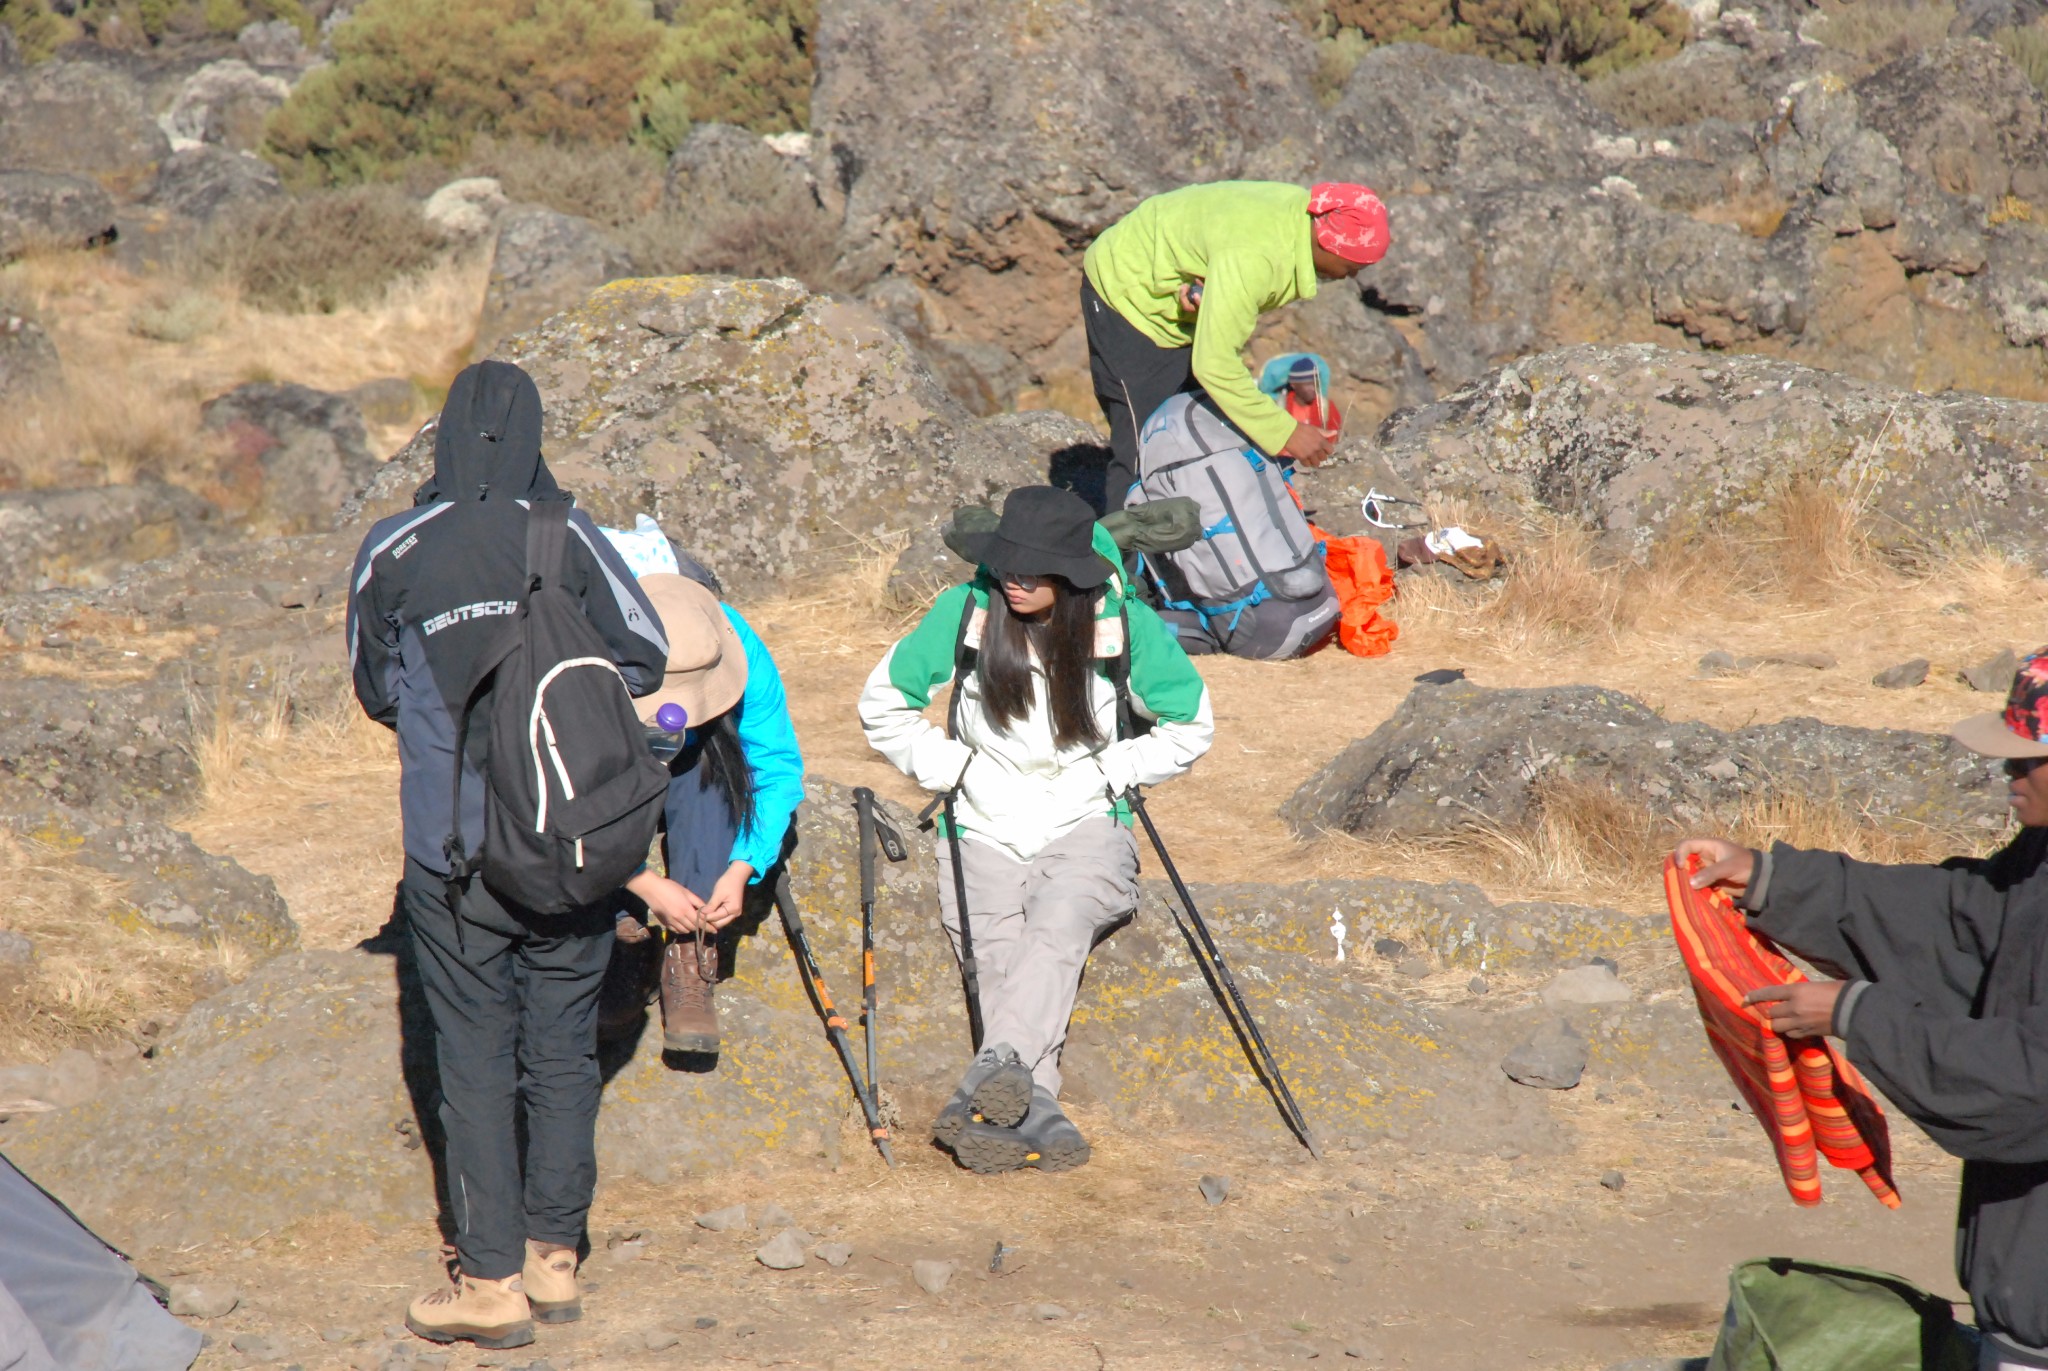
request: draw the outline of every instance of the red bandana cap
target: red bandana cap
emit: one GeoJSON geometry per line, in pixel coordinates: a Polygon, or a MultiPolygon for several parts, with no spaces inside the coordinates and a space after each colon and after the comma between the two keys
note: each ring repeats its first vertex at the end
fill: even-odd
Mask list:
{"type": "Polygon", "coordinates": [[[1383,259],[1391,242],[1387,210],[1372,189],[1359,184],[1323,182],[1311,187],[1308,213],[1312,216],[1315,241],[1322,248],[1349,261],[1369,266],[1383,259]]]}

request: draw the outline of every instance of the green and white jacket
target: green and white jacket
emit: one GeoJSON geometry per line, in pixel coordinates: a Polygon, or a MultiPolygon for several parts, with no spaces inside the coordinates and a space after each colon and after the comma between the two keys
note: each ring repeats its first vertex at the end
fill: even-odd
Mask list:
{"type": "MultiPolygon", "coordinates": [[[[955,739],[923,715],[937,689],[953,678],[962,615],[973,602],[966,646],[978,649],[990,594],[1000,592],[984,570],[974,581],[945,591],[912,632],[893,646],[868,679],[858,706],[869,744],[929,791],[960,787],[954,811],[964,835],[1026,862],[1051,842],[1091,816],[1110,815],[1129,825],[1128,807],[1119,798],[1131,785],[1154,785],[1184,773],[1211,745],[1214,728],[1207,687],[1168,627],[1113,576],[1097,619],[1093,701],[1102,736],[1114,740],[1095,748],[1054,746],[1044,674],[1034,671],[1034,709],[1007,732],[1000,732],[982,709],[979,675],[971,670],[962,682],[955,739]],[[1122,653],[1125,620],[1129,624],[1130,696],[1133,711],[1156,722],[1144,737],[1116,740],[1116,694],[1108,666],[1122,653]]],[[[1095,542],[1114,560],[1115,548],[1098,525],[1095,542]]]]}

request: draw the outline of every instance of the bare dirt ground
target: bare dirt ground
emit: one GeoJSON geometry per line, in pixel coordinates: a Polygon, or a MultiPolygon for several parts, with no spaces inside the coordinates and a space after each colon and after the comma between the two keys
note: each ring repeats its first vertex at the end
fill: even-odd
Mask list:
{"type": "MultiPolygon", "coordinates": [[[[741,1364],[817,1367],[1234,1367],[1319,1358],[1375,1366],[1600,1368],[1636,1355],[1705,1355],[1733,1262],[1789,1252],[1886,1268],[1949,1295],[1955,1165],[1894,1116],[1904,1211],[1884,1212],[1845,1176],[1818,1211],[1792,1207],[1754,1123],[1718,1103],[1665,1097],[1639,1084],[1588,1082],[1551,1100],[1580,1138],[1565,1157],[1470,1158],[1387,1143],[1313,1163],[1276,1128],[1268,1142],[1123,1132],[1076,1109],[1098,1147],[1092,1165],[1070,1175],[974,1178],[905,1137],[902,1168],[887,1172],[850,1126],[833,1155],[776,1155],[738,1173],[663,1185],[604,1183],[593,1218],[588,1316],[510,1354],[453,1351],[449,1366],[741,1364]],[[751,1255],[769,1233],[711,1233],[691,1223],[699,1211],[778,1202],[810,1233],[852,1244],[847,1266],[771,1273],[751,1255]],[[942,1294],[925,1294],[910,1277],[919,1258],[959,1263],[942,1294]],[[1232,1198],[1212,1208],[1196,1188],[1206,1172],[1232,1178],[1232,1198]]],[[[1866,561],[1791,580],[1671,571],[1597,573],[1569,548],[1532,544],[1521,591],[1411,582],[1400,605],[1403,635],[1392,656],[1364,662],[1331,652],[1293,664],[1204,661],[1219,724],[1216,750],[1154,806],[1191,875],[1203,881],[1381,873],[1474,880],[1500,897],[1556,895],[1657,913],[1655,869],[1623,868],[1555,850],[1415,849],[1333,838],[1302,844],[1273,817],[1277,803],[1339,748],[1386,717],[1422,669],[1457,665],[1488,686],[1586,682],[1627,690],[1673,715],[1728,726],[1802,712],[1843,723],[1934,729],[1992,702],[1954,680],[1956,668],[2045,636],[2038,578],[1986,560],[1958,556],[1909,575],[1866,561]],[[1697,657],[1713,647],[1831,652],[1837,668],[1763,668],[1728,678],[1699,679],[1697,657]],[[1907,692],[1875,689],[1872,673],[1913,655],[1934,661],[1927,685],[1907,692]]],[[[208,802],[190,821],[198,841],[275,878],[312,946],[347,947],[382,924],[398,859],[394,762],[381,731],[341,712],[313,730],[224,732],[207,760],[208,802]]],[[[302,1365],[381,1365],[406,1298],[438,1280],[436,1230],[375,1234],[337,1215],[251,1242],[137,1254],[158,1274],[233,1282],[244,1294],[202,1364],[246,1366],[231,1337],[266,1333],[302,1365]]],[[[858,686],[907,616],[878,607],[873,576],[851,575],[815,594],[744,606],[779,659],[812,771],[913,801],[908,785],[864,748],[852,712],[858,686]]],[[[1630,980],[1677,987],[1673,959],[1629,974],[1630,980]]]]}

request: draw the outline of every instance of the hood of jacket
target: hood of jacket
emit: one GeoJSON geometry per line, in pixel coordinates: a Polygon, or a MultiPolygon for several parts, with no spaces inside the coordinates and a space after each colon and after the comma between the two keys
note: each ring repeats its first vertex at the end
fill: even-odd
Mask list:
{"type": "Polygon", "coordinates": [[[434,440],[435,474],[415,493],[415,505],[440,500],[479,500],[491,494],[517,499],[553,498],[561,494],[541,454],[542,407],[537,387],[531,377],[515,364],[492,360],[468,366],[454,379],[436,427],[434,440]]]}

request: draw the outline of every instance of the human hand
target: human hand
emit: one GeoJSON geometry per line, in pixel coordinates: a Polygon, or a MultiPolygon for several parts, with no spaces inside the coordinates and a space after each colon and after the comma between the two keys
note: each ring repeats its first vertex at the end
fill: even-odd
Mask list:
{"type": "Polygon", "coordinates": [[[743,861],[734,861],[715,883],[710,897],[703,902],[699,915],[700,927],[708,931],[721,930],[738,918],[743,910],[744,896],[754,872],[750,864],[743,861]]]}
{"type": "Polygon", "coordinates": [[[644,902],[653,916],[672,933],[683,934],[695,932],[701,927],[703,902],[679,883],[644,869],[628,881],[626,888],[644,902]]]}
{"type": "Polygon", "coordinates": [[[1297,421],[1293,433],[1277,455],[1311,468],[1320,466],[1332,452],[1332,444],[1321,429],[1297,421]]]}
{"type": "Polygon", "coordinates": [[[1846,984],[1841,981],[1810,981],[1794,984],[1765,987],[1749,992],[1744,998],[1745,1006],[1766,1005],[1765,1014],[1773,1031],[1784,1037],[1819,1037],[1831,1032],[1836,1004],[1846,984]]]}
{"type": "Polygon", "coordinates": [[[1196,281],[1182,285],[1177,293],[1178,307],[1182,315],[1192,317],[1199,312],[1202,290],[1202,282],[1196,281]]]}
{"type": "Polygon", "coordinates": [[[1692,856],[1697,855],[1701,863],[1700,870],[1689,877],[1689,885],[1696,890],[1718,887],[1738,896],[1745,892],[1754,875],[1755,855],[1751,849],[1721,838],[1696,837],[1683,840],[1674,851],[1674,858],[1681,871],[1686,869],[1692,856]]]}

